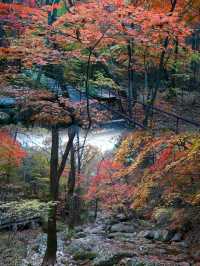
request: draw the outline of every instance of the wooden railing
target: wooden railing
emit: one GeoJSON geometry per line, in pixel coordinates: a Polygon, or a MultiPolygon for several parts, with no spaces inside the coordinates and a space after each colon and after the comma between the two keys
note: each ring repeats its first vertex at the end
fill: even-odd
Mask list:
{"type": "MultiPolygon", "coordinates": [[[[182,123],[187,124],[192,126],[196,129],[194,130],[200,131],[200,123],[197,122],[173,113],[172,112],[168,112],[159,108],[158,107],[146,104],[140,101],[132,101],[132,106],[136,106],[134,105],[137,104],[141,105],[143,110],[145,110],[145,108],[150,108],[152,111],[152,113],[159,113],[162,115],[168,116],[170,120],[173,119],[175,120],[175,127],[171,129],[176,133],[180,133],[180,124],[182,123]]],[[[94,95],[90,95],[90,99],[94,99],[99,100],[100,105],[112,112],[118,115],[127,121],[129,125],[136,126],[140,128],[145,129],[145,127],[142,122],[138,121],[136,121],[136,118],[133,114],[132,118],[127,112],[122,112],[113,108],[113,106],[107,103],[102,103],[102,99],[100,101],[98,96],[97,99],[94,95]]],[[[108,94],[110,98],[110,100],[115,101],[127,101],[128,99],[127,97],[123,96],[119,96],[116,92],[112,92],[112,94],[108,89],[108,94]],[[113,96],[113,95],[115,95],[115,100],[113,96]]],[[[77,88],[74,88],[81,94],[85,94],[84,92],[77,88]]]]}

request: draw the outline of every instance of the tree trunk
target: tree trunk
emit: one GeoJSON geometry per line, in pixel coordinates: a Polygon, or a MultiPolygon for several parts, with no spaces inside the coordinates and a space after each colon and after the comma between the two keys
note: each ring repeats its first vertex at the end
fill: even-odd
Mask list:
{"type": "Polygon", "coordinates": [[[86,94],[87,108],[88,123],[89,122],[88,128],[90,128],[92,122],[90,113],[90,109],[89,94],[89,84],[90,72],[91,58],[92,52],[90,49],[89,53],[87,65],[86,72],[85,90],[86,94]]]}
{"type": "Polygon", "coordinates": [[[97,219],[98,211],[98,199],[95,199],[95,206],[94,219],[96,220],[97,219]]]}
{"type": "Polygon", "coordinates": [[[129,58],[128,67],[128,109],[129,117],[132,118],[132,104],[133,100],[136,101],[137,94],[135,88],[134,89],[133,76],[133,68],[132,70],[133,64],[133,45],[132,41],[129,41],[127,46],[128,54],[128,60],[129,58]]]}
{"type": "Polygon", "coordinates": [[[75,204],[74,189],[75,189],[76,175],[75,157],[75,154],[74,147],[72,144],[71,150],[70,167],[71,165],[68,181],[68,193],[67,197],[69,206],[69,230],[73,230],[75,222],[75,207],[74,209],[75,204]]]}
{"type": "MultiPolygon", "coordinates": [[[[54,127],[52,129],[52,145],[51,150],[50,171],[50,200],[55,203],[58,199],[59,182],[58,173],[58,160],[59,138],[59,133],[58,128],[54,127]]],[[[42,266],[53,266],[56,262],[57,243],[56,226],[56,211],[57,209],[56,204],[51,207],[51,210],[49,211],[48,224],[47,247],[43,261],[42,266]]]]}

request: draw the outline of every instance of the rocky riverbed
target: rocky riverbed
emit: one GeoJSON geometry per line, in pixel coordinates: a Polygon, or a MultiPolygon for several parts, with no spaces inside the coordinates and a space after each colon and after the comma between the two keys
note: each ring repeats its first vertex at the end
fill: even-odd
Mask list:
{"type": "MultiPolygon", "coordinates": [[[[96,266],[112,266],[116,265],[123,266],[159,266],[163,265],[170,266],[179,266],[200,265],[200,251],[193,252],[190,248],[189,243],[183,239],[183,237],[180,232],[175,232],[165,229],[159,229],[149,222],[135,219],[127,221],[118,217],[117,219],[110,219],[105,217],[101,217],[93,224],[89,224],[81,227],[77,227],[70,241],[67,235],[67,231],[58,233],[58,247],[57,258],[58,256],[57,266],[62,266],[66,265],[71,266],[79,265],[96,266]]],[[[25,259],[23,259],[21,266],[40,266],[45,251],[46,239],[46,235],[41,233],[30,243],[27,250],[27,255],[25,259]]]]}

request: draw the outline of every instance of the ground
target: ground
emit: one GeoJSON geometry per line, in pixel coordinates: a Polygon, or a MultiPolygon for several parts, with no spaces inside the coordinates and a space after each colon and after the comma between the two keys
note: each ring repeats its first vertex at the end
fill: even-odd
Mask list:
{"type": "MultiPolygon", "coordinates": [[[[77,227],[73,233],[71,240],[69,240],[67,230],[64,230],[62,225],[62,231],[58,232],[58,251],[57,255],[58,259],[57,266],[65,266],[63,265],[74,266],[84,265],[91,266],[138,266],[142,265],[151,266],[188,266],[192,265],[199,266],[200,260],[200,253],[198,249],[191,249],[188,241],[184,239],[182,235],[166,229],[159,229],[151,222],[135,218],[127,219],[121,216],[115,218],[111,218],[101,215],[95,223],[85,225],[81,227],[77,227]]],[[[1,235],[1,254],[3,254],[2,260],[0,265],[21,266],[39,266],[42,260],[45,250],[46,235],[39,229],[35,230],[27,230],[15,233],[5,233],[1,235]]]]}

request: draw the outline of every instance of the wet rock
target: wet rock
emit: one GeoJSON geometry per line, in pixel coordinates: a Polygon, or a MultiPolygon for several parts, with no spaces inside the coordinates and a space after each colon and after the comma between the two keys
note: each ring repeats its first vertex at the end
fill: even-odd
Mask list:
{"type": "Polygon", "coordinates": [[[139,237],[143,237],[147,239],[161,241],[166,242],[170,241],[173,237],[174,236],[174,232],[169,230],[164,229],[162,230],[151,230],[141,231],[138,235],[139,237]]]}
{"type": "Polygon", "coordinates": [[[16,106],[16,100],[14,98],[8,97],[0,97],[0,108],[11,108],[16,106]]]}
{"type": "MultiPolygon", "coordinates": [[[[163,265],[167,266],[171,266],[173,265],[166,262],[164,263],[166,264],[160,264],[162,263],[150,261],[150,259],[136,258],[127,258],[123,260],[122,260],[119,265],[122,266],[159,266],[163,265]]],[[[173,266],[176,266],[174,263],[173,266]]]]}
{"type": "Polygon", "coordinates": [[[72,257],[80,257],[80,254],[85,254],[93,252],[97,247],[98,243],[102,243],[102,238],[97,236],[88,236],[90,237],[86,237],[77,239],[73,239],[71,243],[67,248],[68,252],[74,256],[72,257]]]}
{"type": "Polygon", "coordinates": [[[154,231],[150,230],[144,230],[146,231],[141,231],[138,233],[138,237],[145,238],[150,240],[154,239],[154,231]]]}
{"type": "Polygon", "coordinates": [[[135,238],[137,234],[136,232],[134,233],[117,232],[116,232],[112,233],[110,233],[109,236],[109,238],[112,238],[123,241],[129,241],[133,240],[134,242],[134,238],[135,238]]]}
{"type": "Polygon", "coordinates": [[[180,233],[176,233],[171,240],[172,241],[176,242],[180,242],[182,239],[182,234],[180,233]]]}
{"type": "Polygon", "coordinates": [[[162,241],[166,242],[171,240],[174,234],[174,233],[170,231],[163,229],[165,230],[158,230],[154,232],[154,240],[162,241]]]}
{"type": "Polygon", "coordinates": [[[105,225],[100,224],[100,225],[97,224],[96,226],[94,225],[90,227],[87,227],[84,231],[87,235],[87,233],[90,234],[104,235],[107,233],[105,232],[106,228],[105,225]]]}
{"type": "Polygon", "coordinates": [[[200,262],[200,251],[199,246],[196,248],[192,249],[191,254],[194,259],[196,262],[200,262]]]}
{"type": "Polygon", "coordinates": [[[133,233],[136,231],[136,226],[134,224],[126,223],[117,223],[119,224],[115,224],[111,226],[110,231],[111,233],[118,232],[133,233]]]}
{"type": "Polygon", "coordinates": [[[189,244],[185,241],[181,241],[180,243],[179,241],[179,246],[183,248],[188,248],[189,246],[189,244]]]}
{"type": "Polygon", "coordinates": [[[67,251],[72,255],[74,259],[79,260],[88,259],[92,260],[92,265],[95,266],[112,266],[119,262],[122,258],[127,257],[132,257],[134,254],[133,250],[124,245],[124,246],[118,243],[117,243],[98,235],[89,235],[88,237],[77,239],[73,239],[71,243],[67,248],[67,251]]]}
{"type": "Polygon", "coordinates": [[[125,257],[129,256],[131,255],[127,253],[123,251],[124,252],[118,252],[117,254],[113,254],[109,256],[103,257],[99,257],[93,261],[92,266],[112,266],[118,264],[121,259],[125,257]]]}
{"type": "Polygon", "coordinates": [[[75,234],[75,238],[83,238],[87,236],[88,235],[84,232],[79,232],[75,234]]]}
{"type": "Polygon", "coordinates": [[[4,112],[1,112],[0,110],[0,124],[5,124],[9,123],[10,119],[11,119],[9,114],[8,114],[4,112]]]}

